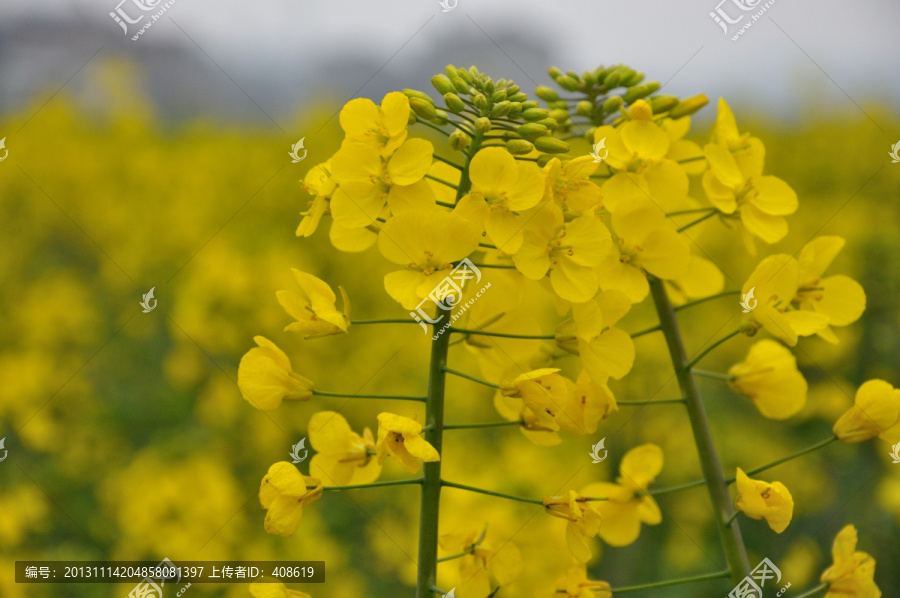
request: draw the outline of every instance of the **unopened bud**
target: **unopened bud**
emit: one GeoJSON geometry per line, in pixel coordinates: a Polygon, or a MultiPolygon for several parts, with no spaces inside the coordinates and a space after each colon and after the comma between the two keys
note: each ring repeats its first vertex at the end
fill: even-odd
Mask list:
{"type": "Polygon", "coordinates": [[[562,71],[558,68],[554,66],[548,69],[548,73],[551,78],[556,79],[559,77],[563,75],[562,71]]]}
{"type": "Polygon", "coordinates": [[[623,77],[621,83],[623,86],[630,87],[638,84],[643,81],[645,77],[644,73],[637,71],[631,71],[630,69],[628,75],[623,77]]]}
{"type": "Polygon", "coordinates": [[[449,137],[449,143],[452,149],[459,151],[465,151],[470,145],[472,140],[470,136],[464,132],[456,129],[449,137]]]}
{"type": "Polygon", "coordinates": [[[534,150],[534,145],[530,142],[524,139],[512,139],[506,142],[507,151],[514,155],[524,155],[530,153],[534,150]]]}
{"type": "Polygon", "coordinates": [[[594,143],[594,134],[596,130],[596,127],[591,127],[585,132],[584,136],[585,140],[589,142],[592,146],[594,143]]]}
{"type": "Polygon", "coordinates": [[[466,69],[459,68],[457,71],[457,77],[462,79],[468,85],[472,84],[473,79],[469,73],[466,69]]]}
{"type": "Polygon", "coordinates": [[[443,95],[444,102],[446,106],[451,112],[456,113],[462,112],[465,108],[465,103],[459,96],[451,92],[449,92],[443,95]]]}
{"type": "Polygon", "coordinates": [[[561,109],[557,108],[549,111],[549,117],[559,122],[564,122],[569,120],[569,114],[566,109],[561,109]]]}
{"type": "Polygon", "coordinates": [[[436,115],[433,123],[441,126],[445,125],[449,123],[449,119],[448,115],[445,111],[440,109],[435,110],[436,115]]]}
{"type": "Polygon", "coordinates": [[[508,95],[508,100],[516,102],[527,102],[527,94],[521,92],[517,92],[508,95]]]}
{"type": "Polygon", "coordinates": [[[541,99],[548,102],[558,101],[559,97],[557,93],[553,88],[546,86],[538,86],[535,91],[535,95],[541,99]]]}
{"type": "Polygon", "coordinates": [[[604,113],[610,114],[618,110],[623,104],[623,98],[620,96],[611,96],[605,101],[603,105],[603,109],[604,113]]]}
{"type": "Polygon", "coordinates": [[[557,78],[557,83],[564,89],[568,91],[573,92],[578,91],[579,87],[579,81],[575,78],[569,75],[565,75],[557,78]]]}
{"type": "Polygon", "coordinates": [[[404,89],[403,92],[409,99],[417,98],[430,103],[433,104],[432,98],[423,92],[417,90],[411,89],[404,89]]]}
{"type": "Polygon", "coordinates": [[[512,82],[513,81],[510,81],[506,88],[508,93],[508,94],[512,95],[516,94],[520,92],[520,87],[512,82]]]}
{"type": "Polygon", "coordinates": [[[548,133],[548,129],[545,125],[536,123],[528,123],[521,125],[517,128],[517,132],[523,137],[527,139],[534,139],[545,135],[548,133]]]}
{"type": "Polygon", "coordinates": [[[457,92],[464,94],[469,94],[469,86],[467,82],[460,77],[456,77],[451,80],[457,92]]]}
{"type": "Polygon", "coordinates": [[[650,99],[650,104],[654,114],[659,114],[667,112],[676,106],[679,102],[679,98],[671,95],[657,95],[650,99]]]}
{"type": "Polygon", "coordinates": [[[542,152],[554,154],[557,153],[567,153],[570,149],[569,144],[557,138],[546,136],[542,136],[533,141],[536,149],[542,152]]]}
{"type": "Polygon", "coordinates": [[[648,96],[658,90],[660,86],[659,82],[653,81],[638,85],[629,87],[624,95],[625,102],[630,104],[637,100],[648,96]]]}
{"type": "Polygon", "coordinates": [[[522,106],[520,102],[515,102],[511,101],[510,107],[510,111],[508,115],[509,119],[515,120],[521,117],[522,110],[522,106]]]}
{"type": "Polygon", "coordinates": [[[631,119],[635,120],[648,121],[652,120],[653,115],[653,111],[649,103],[644,100],[640,99],[631,104],[628,109],[628,114],[631,119]]]}
{"type": "Polygon", "coordinates": [[[504,117],[510,112],[511,102],[507,101],[501,101],[493,105],[491,109],[491,117],[496,118],[504,117]]]}
{"type": "Polygon", "coordinates": [[[541,124],[552,130],[559,124],[555,119],[548,117],[549,118],[542,119],[538,121],[535,121],[535,124],[541,124]]]}
{"type": "Polygon", "coordinates": [[[579,102],[576,106],[576,114],[586,117],[590,117],[593,111],[593,106],[592,102],[585,100],[579,102]]]}
{"type": "Polygon", "coordinates": [[[705,106],[709,101],[705,94],[700,94],[683,100],[671,110],[669,116],[674,119],[676,119],[693,114],[705,106]]]}
{"type": "Polygon", "coordinates": [[[622,78],[622,72],[618,69],[614,69],[608,74],[604,80],[603,86],[607,89],[612,89],[618,87],[620,82],[622,78]]]}
{"type": "Polygon", "coordinates": [[[581,78],[585,86],[591,87],[597,83],[597,80],[593,73],[589,71],[583,71],[581,78]]]}
{"type": "Polygon", "coordinates": [[[529,101],[523,101],[521,102],[523,111],[529,110],[533,108],[538,108],[540,107],[537,101],[531,100],[527,100],[529,101]]]}
{"type": "Polygon", "coordinates": [[[417,97],[409,98],[410,109],[417,114],[416,115],[425,120],[431,121],[435,119],[436,115],[435,107],[431,101],[426,101],[417,97]]]}
{"type": "Polygon", "coordinates": [[[499,89],[492,92],[492,101],[496,103],[497,102],[501,102],[507,99],[507,91],[504,89],[499,89]]]}
{"type": "Polygon", "coordinates": [[[455,88],[450,80],[447,76],[440,74],[431,77],[431,82],[433,86],[439,93],[443,95],[447,93],[454,92],[455,88]]]}
{"type": "Polygon", "coordinates": [[[538,156],[537,159],[537,165],[542,168],[546,166],[551,160],[555,159],[553,155],[544,153],[538,156]]]}
{"type": "MultiPolygon", "coordinates": [[[[522,116],[526,121],[534,122],[548,117],[549,111],[545,109],[539,108],[528,108],[523,111],[522,116]]],[[[522,107],[525,108],[524,102],[522,107]]]]}
{"type": "Polygon", "coordinates": [[[481,93],[477,93],[473,98],[473,102],[475,106],[479,111],[483,113],[488,110],[489,106],[486,96],[481,93]]]}
{"type": "Polygon", "coordinates": [[[492,124],[490,119],[486,117],[481,117],[476,119],[474,124],[475,132],[483,134],[488,133],[492,128],[492,124]]]}

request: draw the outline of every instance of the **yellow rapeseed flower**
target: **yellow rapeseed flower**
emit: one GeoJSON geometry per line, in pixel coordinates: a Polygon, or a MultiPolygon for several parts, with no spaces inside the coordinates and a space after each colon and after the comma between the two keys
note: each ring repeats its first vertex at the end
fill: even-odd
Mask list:
{"type": "Polygon", "coordinates": [[[551,287],[560,298],[577,303],[589,300],[597,293],[599,282],[595,267],[596,263],[608,254],[612,245],[610,233],[600,219],[592,215],[585,215],[564,223],[562,210],[558,206],[551,204],[544,207],[541,214],[532,221],[526,229],[523,244],[512,258],[517,270],[530,279],[541,280],[549,273],[551,287]]]}
{"type": "Polygon", "coordinates": [[[261,483],[259,494],[260,505],[268,511],[265,520],[265,531],[270,534],[285,536],[292,536],[296,531],[301,520],[303,507],[316,501],[322,496],[323,487],[319,479],[302,475],[294,465],[284,460],[272,465],[261,483]]]}
{"type": "Polygon", "coordinates": [[[405,468],[413,474],[421,468],[421,462],[435,462],[440,460],[440,456],[435,448],[421,436],[422,425],[413,419],[385,412],[378,415],[378,437],[376,448],[379,463],[383,463],[389,454],[394,457],[405,468]]]}
{"type": "Polygon", "coordinates": [[[275,409],[285,400],[307,400],[312,397],[313,382],[294,372],[288,356],[271,341],[261,336],[255,336],[254,340],[258,346],[249,350],[241,359],[238,370],[238,384],[244,398],[258,409],[267,410],[275,409]]]}
{"type": "Polygon", "coordinates": [[[386,292],[406,309],[414,309],[424,298],[428,296],[453,268],[453,263],[467,256],[476,249],[481,237],[478,228],[469,220],[454,212],[412,210],[396,215],[384,224],[378,238],[378,245],[381,252],[388,260],[406,268],[386,275],[384,281],[386,292]]]}
{"type": "Polygon", "coordinates": [[[884,380],[874,379],[863,383],[856,392],[855,405],[842,415],[833,427],[833,432],[843,442],[848,444],[862,442],[876,436],[892,444],[900,442],[900,391],[884,380]]]}
{"type": "Polygon", "coordinates": [[[376,453],[376,446],[371,430],[365,428],[362,436],[353,432],[344,417],[334,411],[322,411],[313,415],[308,424],[308,429],[310,444],[318,453],[310,460],[310,474],[322,480],[325,486],[369,483],[377,479],[381,472],[381,464],[373,457],[376,453]]]}
{"type": "Polygon", "coordinates": [[[566,379],[557,372],[561,371],[556,368],[543,368],[522,374],[511,381],[500,382],[500,393],[508,397],[520,398],[544,427],[554,431],[559,429],[558,416],[563,410],[568,401],[569,389],[566,379]]]}
{"type": "Polygon", "coordinates": [[[599,421],[606,418],[618,409],[614,395],[604,380],[592,380],[587,371],[582,370],[574,384],[570,384],[570,390],[567,402],[562,414],[557,419],[561,430],[578,435],[590,434],[596,431],[599,421]]]}
{"type": "Polygon", "coordinates": [[[390,92],[384,97],[380,106],[375,105],[373,101],[367,98],[355,98],[344,105],[339,116],[339,121],[345,133],[347,142],[354,142],[371,145],[379,149],[383,156],[390,156],[405,140],[408,133],[407,128],[410,111],[409,101],[406,95],[400,92],[390,92]]]}
{"type": "Polygon", "coordinates": [[[774,340],[761,340],[752,346],[744,361],[731,367],[727,373],[733,378],[727,383],[734,391],[750,397],[763,416],[778,420],[787,419],[801,410],[806,402],[808,385],[804,377],[797,369],[795,356],[784,346],[774,340]]]}
{"type": "Polygon", "coordinates": [[[557,580],[555,589],[557,595],[567,598],[612,598],[611,587],[609,583],[602,581],[595,581],[589,580],[587,576],[586,565],[576,561],[568,570],[565,576],[557,580]]]}
{"type": "Polygon", "coordinates": [[[599,501],[586,501],[585,496],[570,490],[566,496],[558,496],[546,497],[543,501],[546,512],[551,515],[567,520],[566,537],[568,549],[574,558],[581,563],[585,563],[591,559],[592,553],[588,541],[599,533],[602,528],[602,516],[598,508],[599,501]]]}
{"type": "Polygon", "coordinates": [[[821,577],[822,582],[828,583],[828,591],[823,598],[881,598],[882,593],[874,581],[875,559],[865,552],[856,551],[858,537],[856,528],[852,525],[847,525],[839,532],[834,541],[832,551],[833,565],[824,572],[821,577]]]}
{"type": "Polygon", "coordinates": [[[459,582],[465,585],[467,596],[487,596],[493,588],[511,585],[519,576],[522,569],[522,556],[517,546],[509,541],[499,545],[486,542],[483,535],[484,531],[472,528],[462,532],[440,535],[439,546],[450,555],[468,553],[458,559],[459,582]]]}
{"type": "Polygon", "coordinates": [[[350,325],[350,304],[349,299],[343,287],[339,287],[343,301],[343,311],[335,308],[336,296],[327,283],[312,275],[292,268],[293,275],[300,288],[300,293],[289,290],[279,290],[276,294],[278,301],[288,314],[297,320],[289,325],[284,330],[304,334],[307,338],[346,333],[350,325]]]}
{"type": "Polygon", "coordinates": [[[866,304],[865,292],[859,283],[845,275],[835,275],[823,277],[825,271],[845,244],[844,239],[836,236],[821,236],[807,243],[801,250],[797,259],[799,266],[799,285],[797,293],[792,302],[802,310],[807,310],[827,316],[829,325],[818,331],[818,335],[832,343],[837,343],[838,339],[829,326],[846,326],[856,321],[864,312],[866,304]]]}
{"type": "Polygon", "coordinates": [[[641,524],[656,525],[662,521],[662,514],[654,498],[648,494],[647,488],[662,470],[664,459],[662,450],[656,444],[648,443],[628,451],[620,464],[620,476],[616,483],[600,483],[592,484],[583,489],[581,495],[589,497],[606,497],[607,500],[590,502],[602,517],[604,522],[598,533],[603,541],[613,546],[626,546],[636,541],[640,533],[641,524]]]}
{"type": "Polygon", "coordinates": [[[523,229],[529,218],[521,213],[538,205],[544,195],[544,174],[534,163],[517,161],[509,152],[502,148],[484,148],[472,158],[469,167],[469,175],[471,182],[471,192],[460,200],[458,208],[472,220],[482,222],[488,237],[497,248],[507,254],[515,254],[523,242],[523,229]]]}
{"type": "Polygon", "coordinates": [[[788,526],[792,518],[794,503],[791,495],[787,488],[780,482],[774,482],[770,483],[750,478],[738,467],[736,477],[736,486],[738,494],[735,504],[736,509],[743,512],[750,518],[758,520],[765,519],[771,529],[777,533],[783,532],[788,526]]]}
{"type": "Polygon", "coordinates": [[[595,173],[599,165],[590,155],[577,157],[564,163],[558,158],[554,157],[543,167],[546,180],[545,200],[554,202],[560,207],[572,211],[579,212],[600,208],[602,204],[602,193],[600,187],[591,181],[590,177],[595,173]]]}
{"type": "Polygon", "coordinates": [[[296,236],[309,237],[316,231],[323,215],[328,211],[330,199],[336,188],[336,184],[331,175],[331,165],[329,160],[310,169],[305,176],[302,187],[304,191],[313,195],[314,199],[308,203],[308,211],[300,213],[303,217],[296,230],[296,236]]]}
{"type": "Polygon", "coordinates": [[[618,290],[625,294],[633,304],[643,300],[649,292],[649,284],[646,277],[648,273],[664,280],[675,279],[683,274],[690,259],[690,248],[687,240],[675,230],[659,207],[646,200],[636,199],[621,207],[612,214],[612,225],[617,246],[597,265],[601,288],[618,290]]]}
{"type": "Polygon", "coordinates": [[[614,325],[631,309],[631,303],[625,295],[617,290],[602,291],[592,300],[572,306],[573,317],[563,322],[556,328],[556,342],[559,347],[569,352],[580,356],[583,366],[593,379],[605,381],[609,377],[620,379],[630,371],[634,363],[635,353],[633,340],[629,334],[614,325]]]}

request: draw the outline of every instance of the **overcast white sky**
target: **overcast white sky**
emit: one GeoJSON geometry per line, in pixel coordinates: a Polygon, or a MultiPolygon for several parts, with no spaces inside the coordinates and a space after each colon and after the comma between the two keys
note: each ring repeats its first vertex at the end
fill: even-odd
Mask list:
{"type": "MultiPolygon", "coordinates": [[[[776,0],[763,16],[736,42],[727,37],[709,15],[720,0],[459,0],[456,9],[444,14],[437,0],[356,0],[350,1],[272,0],[252,2],[235,0],[177,0],[165,15],[185,31],[224,71],[237,78],[270,71],[289,78],[337,56],[355,52],[394,74],[428,59],[428,72],[437,71],[461,53],[451,39],[495,39],[493,62],[507,62],[507,72],[527,89],[547,81],[544,71],[519,60],[509,39],[532,40],[543,45],[556,65],[575,70],[622,61],[663,82],[670,80],[666,91],[684,96],[703,91],[713,98],[719,95],[736,96],[764,111],[801,112],[810,90],[829,103],[845,104],[850,109],[872,97],[889,100],[895,112],[900,106],[900,2],[896,0],[776,0]],[[525,74],[512,61],[525,65],[525,74]]],[[[13,26],[24,19],[70,19],[108,29],[112,46],[122,43],[122,33],[108,15],[120,0],[5,0],[0,8],[0,26],[13,26]]],[[[161,22],[135,45],[185,41],[185,34],[170,22],[161,22]]],[[[728,0],[722,9],[735,16],[742,13],[728,0]]]]}

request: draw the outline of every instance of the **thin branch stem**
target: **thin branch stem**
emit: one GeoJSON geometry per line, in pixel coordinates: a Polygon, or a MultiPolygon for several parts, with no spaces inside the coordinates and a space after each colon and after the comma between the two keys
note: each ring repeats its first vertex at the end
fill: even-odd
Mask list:
{"type": "Polygon", "coordinates": [[[539,499],[534,499],[516,496],[493,491],[479,488],[442,480],[441,484],[446,487],[454,488],[501,498],[543,506],[543,501],[539,499]]]}
{"type": "Polygon", "coordinates": [[[396,319],[378,319],[356,320],[351,320],[351,325],[387,324],[418,324],[415,320],[408,318],[398,318],[396,319]]]}
{"type": "Polygon", "coordinates": [[[694,375],[709,378],[721,380],[728,381],[734,380],[734,376],[727,374],[720,373],[697,369],[693,369],[692,371],[694,375]]]}
{"type": "Polygon", "coordinates": [[[829,585],[828,583],[823,583],[799,595],[792,597],[793,598],[811,598],[824,590],[828,589],[829,585]]]}
{"type": "Polygon", "coordinates": [[[740,334],[740,330],[735,330],[712,344],[689,362],[685,367],[687,370],[691,370],[695,364],[699,362],[704,357],[719,346],[736,335],[740,334]]]}
{"type": "Polygon", "coordinates": [[[678,228],[676,232],[682,232],[700,223],[717,214],[719,210],[716,210],[707,214],[685,225],[678,228]]]}
{"type": "Polygon", "coordinates": [[[448,332],[472,335],[480,335],[492,337],[509,338],[531,340],[555,340],[555,335],[523,335],[503,333],[489,331],[451,327],[448,332]]]}
{"type": "Polygon", "coordinates": [[[636,401],[632,401],[624,400],[615,402],[619,405],[637,405],[660,404],[668,404],[685,403],[684,398],[676,398],[674,399],[660,399],[656,400],[636,401]]]}
{"type": "Polygon", "coordinates": [[[433,157],[434,159],[444,163],[457,169],[462,171],[464,167],[438,155],[434,154],[433,157]]]}
{"type": "Polygon", "coordinates": [[[664,214],[669,217],[674,216],[697,213],[717,210],[717,208],[711,207],[705,207],[701,208],[698,208],[682,210],[671,212],[664,214]]]}
{"type": "MultiPolygon", "coordinates": [[[[781,464],[820,449],[838,440],[838,436],[832,436],[813,445],[795,452],[765,465],[749,470],[745,473],[749,476],[757,474],[777,466],[781,464]]],[[[736,480],[735,476],[731,476],[725,480],[730,484],[736,480]]]]}
{"type": "Polygon", "coordinates": [[[424,177],[449,187],[455,190],[457,189],[457,185],[450,182],[434,176],[429,174],[425,174],[424,177]]]}
{"type": "Polygon", "coordinates": [[[697,480],[691,482],[669,487],[666,487],[649,491],[649,494],[655,496],[692,488],[704,485],[707,480],[697,480]]]}
{"type": "Polygon", "coordinates": [[[324,391],[313,389],[312,394],[317,396],[360,399],[381,399],[402,400],[424,402],[427,397],[417,396],[401,395],[379,394],[359,394],[324,391]]]}
{"type": "Polygon", "coordinates": [[[414,478],[416,479],[395,480],[374,482],[366,484],[359,484],[339,486],[324,486],[323,491],[334,491],[358,489],[407,485],[418,485],[422,483],[423,479],[421,478],[414,478]]]}
{"type": "Polygon", "coordinates": [[[416,124],[420,124],[428,127],[440,133],[445,136],[449,136],[451,134],[437,126],[432,124],[429,122],[419,119],[417,119],[416,124]]]}
{"type": "Polygon", "coordinates": [[[738,295],[742,293],[739,291],[725,291],[720,293],[697,299],[693,301],[674,307],[675,312],[698,305],[711,300],[723,297],[738,295]]]}
{"type": "Polygon", "coordinates": [[[499,385],[492,383],[464,373],[459,371],[444,367],[443,371],[449,374],[472,381],[485,386],[492,388],[498,389],[501,387],[499,385]]]}
{"type": "Polygon", "coordinates": [[[612,590],[613,595],[631,592],[686,584],[696,582],[726,578],[731,575],[729,570],[722,571],[683,578],[646,584],[614,588],[612,590]]]}
{"type": "Polygon", "coordinates": [[[661,325],[657,325],[631,334],[631,338],[636,338],[653,332],[662,330],[661,325]]]}

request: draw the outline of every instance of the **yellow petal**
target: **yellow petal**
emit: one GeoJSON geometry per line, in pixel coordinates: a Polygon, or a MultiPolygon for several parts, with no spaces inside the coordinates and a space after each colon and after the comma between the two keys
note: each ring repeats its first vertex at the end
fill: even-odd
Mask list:
{"type": "Polygon", "coordinates": [[[658,160],[664,157],[669,147],[670,140],[668,135],[657,125],[651,121],[632,120],[624,124],[620,130],[622,140],[628,149],[644,160],[658,160]]]}
{"type": "Polygon", "coordinates": [[[788,215],[797,211],[798,203],[797,195],[789,185],[779,178],[772,176],[763,176],[753,179],[753,187],[756,193],[750,195],[750,201],[761,211],[770,215],[788,215]]]}
{"type": "Polygon", "coordinates": [[[367,133],[379,117],[379,110],[372,100],[365,98],[355,98],[346,103],[340,112],[339,119],[341,127],[348,136],[358,136],[367,133]]]}
{"type": "Polygon", "coordinates": [[[302,497],[307,491],[307,487],[303,476],[294,465],[286,461],[282,461],[274,464],[270,467],[264,481],[267,482],[281,495],[297,498],[302,497]]]}
{"type": "Polygon", "coordinates": [[[419,435],[405,436],[404,444],[407,450],[411,455],[424,462],[433,462],[440,461],[440,456],[438,452],[432,445],[419,435]]]}
{"type": "Polygon", "coordinates": [[[667,228],[659,228],[650,233],[642,242],[642,251],[639,257],[640,263],[648,272],[662,279],[674,279],[682,275],[686,269],[690,258],[690,247],[687,240],[674,230],[667,228]]]}
{"type": "Polygon", "coordinates": [[[502,148],[485,148],[480,151],[472,158],[469,168],[469,176],[474,188],[485,193],[495,193],[505,190],[511,190],[515,185],[519,176],[519,170],[515,159],[509,152],[502,148]]]}
{"type": "Polygon", "coordinates": [[[380,107],[384,126],[392,137],[397,135],[406,129],[408,123],[410,111],[409,101],[406,95],[400,92],[389,92],[383,99],[380,107]]]}
{"type": "Polygon", "coordinates": [[[845,240],[838,236],[820,236],[807,243],[801,250],[797,259],[800,266],[800,277],[804,282],[820,278],[841,250],[845,244],[845,240]]]}
{"type": "Polygon", "coordinates": [[[663,450],[658,446],[651,443],[646,443],[628,451],[620,464],[620,472],[623,478],[623,482],[634,485],[643,491],[658,476],[662,469],[664,461],[663,450]]]}
{"type": "Polygon", "coordinates": [[[302,516],[302,503],[295,498],[290,496],[278,496],[269,507],[264,523],[265,531],[270,534],[278,535],[288,537],[293,535],[299,526],[302,516]]]}
{"type": "Polygon", "coordinates": [[[847,276],[837,275],[822,279],[819,284],[822,288],[822,298],[813,304],[815,311],[827,317],[831,325],[838,326],[845,326],[857,321],[864,311],[866,306],[866,297],[865,292],[860,284],[847,276]]]}
{"type": "Polygon", "coordinates": [[[619,379],[629,373],[634,364],[635,352],[633,340],[628,334],[617,328],[610,328],[589,342],[579,341],[579,350],[582,362],[584,366],[593,378],[600,379],[607,377],[619,379]]]}
{"type": "Polygon", "coordinates": [[[405,141],[393,154],[388,162],[387,169],[391,179],[391,183],[397,185],[410,185],[422,179],[432,164],[433,145],[424,139],[412,138],[405,141]]]}
{"type": "Polygon", "coordinates": [[[725,186],[735,189],[743,185],[746,179],[740,170],[734,156],[725,148],[717,144],[709,144],[704,147],[704,154],[708,162],[710,168],[710,172],[725,186]]]}
{"type": "Polygon", "coordinates": [[[329,233],[329,238],[334,247],[341,251],[350,252],[359,252],[364,251],[376,243],[378,237],[376,233],[366,228],[357,228],[344,226],[337,222],[333,221],[329,233]]]}

